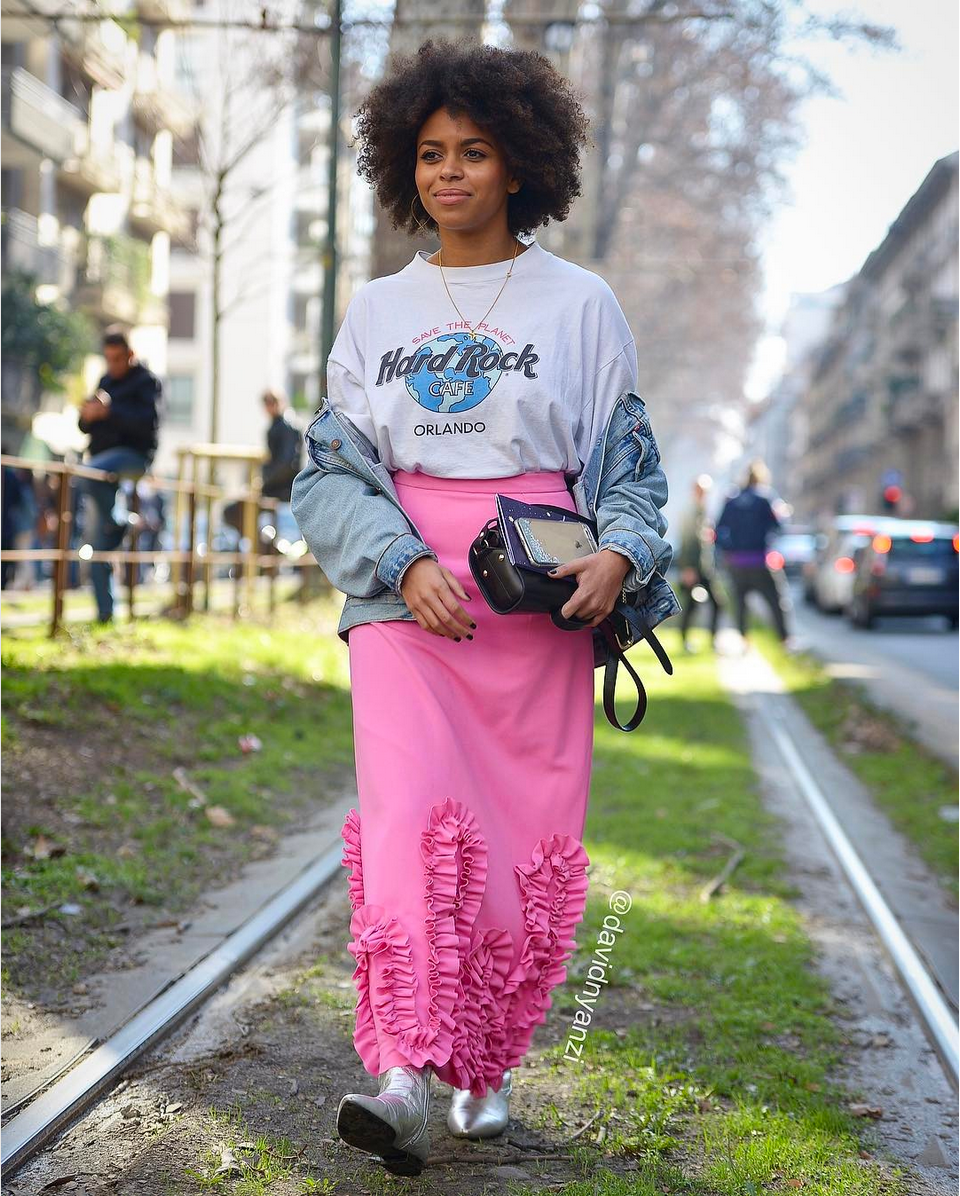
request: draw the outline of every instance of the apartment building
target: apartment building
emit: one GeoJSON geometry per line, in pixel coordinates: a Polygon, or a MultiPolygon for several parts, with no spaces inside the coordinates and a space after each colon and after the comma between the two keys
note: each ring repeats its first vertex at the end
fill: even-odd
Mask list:
{"type": "Polygon", "coordinates": [[[893,223],[882,243],[871,253],[858,274],[849,280],[828,334],[815,357],[806,388],[794,408],[805,439],[804,453],[796,466],[796,508],[810,519],[823,519],[834,513],[880,510],[884,488],[893,483],[903,492],[899,512],[924,517],[956,517],[957,505],[958,411],[958,154],[939,159],[893,223]]]}
{"type": "MultiPolygon", "coordinates": [[[[60,0],[35,0],[30,16],[2,13],[2,210],[4,271],[21,268],[34,276],[40,301],[60,301],[87,312],[97,331],[116,321],[128,326],[135,351],[160,376],[166,374],[170,243],[188,234],[186,214],[173,199],[171,185],[173,139],[191,127],[192,113],[173,87],[173,31],[137,21],[138,16],[159,21],[179,16],[178,0],[140,0],[132,7],[97,21],[63,18],[60,0]]],[[[31,388],[17,385],[5,371],[3,402],[7,428],[25,435],[39,403],[56,411],[65,406],[61,395],[22,397],[31,388]]],[[[103,365],[98,355],[92,352],[84,368],[85,386],[93,384],[103,365]]],[[[74,417],[66,410],[65,425],[74,417]]]]}
{"type": "Polygon", "coordinates": [[[806,392],[816,352],[821,345],[845,291],[841,283],[823,292],[792,293],[779,329],[784,348],[784,363],[781,375],[767,396],[749,411],[745,451],[733,470],[739,476],[750,460],[758,457],[764,460],[770,470],[772,486],[791,505],[799,486],[798,465],[805,455],[808,431],[798,406],[806,392]]]}
{"type": "MultiPolygon", "coordinates": [[[[191,212],[196,241],[174,246],[171,258],[169,362],[168,391],[172,404],[159,455],[170,467],[178,445],[199,440],[254,447],[263,444],[267,421],[259,398],[266,388],[283,390],[303,423],[319,401],[321,382],[321,320],[324,283],[330,124],[330,98],[313,77],[302,78],[266,123],[261,117],[272,101],[267,89],[278,86],[255,68],[261,45],[264,62],[273,49],[256,34],[233,40],[234,53],[223,54],[224,33],[213,27],[180,35],[176,68],[179,87],[191,91],[200,117],[196,136],[174,145],[173,185],[180,204],[191,212]],[[219,339],[220,357],[216,429],[212,420],[213,254],[212,193],[219,164],[231,159],[230,146],[259,122],[261,127],[243,161],[226,179],[223,198],[219,339]],[[251,114],[245,128],[238,130],[225,121],[222,103],[230,90],[232,110],[251,114]],[[236,71],[238,54],[255,64],[248,72],[236,71]],[[231,79],[224,76],[220,63],[229,63],[231,79]]],[[[349,118],[341,124],[341,166],[338,176],[338,320],[355,290],[368,278],[373,194],[357,183],[349,153],[349,118]]],[[[220,9],[207,2],[195,14],[213,23],[220,9]]],[[[297,9],[301,22],[309,21],[310,5],[297,9]]],[[[259,20],[259,6],[249,10],[259,20]]]]}

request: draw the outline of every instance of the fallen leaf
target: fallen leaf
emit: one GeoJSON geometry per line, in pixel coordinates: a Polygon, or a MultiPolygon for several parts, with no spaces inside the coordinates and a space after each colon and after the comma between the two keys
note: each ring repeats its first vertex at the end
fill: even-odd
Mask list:
{"type": "Polygon", "coordinates": [[[41,860],[60,857],[66,853],[66,846],[55,842],[40,833],[31,846],[26,849],[25,854],[32,855],[33,859],[41,860]]]}
{"type": "Polygon", "coordinates": [[[234,825],[236,820],[230,812],[225,808],[221,806],[211,806],[205,808],[205,813],[209,822],[214,826],[221,828],[226,828],[234,825]]]}
{"type": "Polygon", "coordinates": [[[242,1169],[233,1152],[229,1147],[223,1147],[221,1151],[221,1162],[219,1167],[214,1171],[214,1175],[225,1175],[242,1174],[242,1169]]]}
{"type": "Polygon", "coordinates": [[[187,805],[191,808],[199,808],[206,805],[206,797],[202,790],[191,779],[183,767],[179,766],[173,770],[172,775],[182,789],[192,796],[187,805]]]}
{"type": "Polygon", "coordinates": [[[76,876],[81,885],[85,890],[98,892],[100,888],[99,880],[93,872],[85,868],[76,868],[76,876]]]}

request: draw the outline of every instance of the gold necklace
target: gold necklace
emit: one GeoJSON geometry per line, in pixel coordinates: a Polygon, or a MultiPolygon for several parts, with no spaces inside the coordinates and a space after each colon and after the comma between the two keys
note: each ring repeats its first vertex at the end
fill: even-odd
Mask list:
{"type": "MultiPolygon", "coordinates": [[[[445,280],[442,264],[442,248],[438,253],[438,262],[443,283],[452,304],[460,316],[461,320],[468,328],[471,336],[475,338],[477,334],[475,326],[471,326],[470,322],[465,319],[453,299],[445,280]]],[[[515,252],[509,268],[499,292],[487,312],[477,324],[483,323],[498,300],[504,288],[512,273],[513,268],[520,245],[519,240],[515,248],[515,252]]]]}

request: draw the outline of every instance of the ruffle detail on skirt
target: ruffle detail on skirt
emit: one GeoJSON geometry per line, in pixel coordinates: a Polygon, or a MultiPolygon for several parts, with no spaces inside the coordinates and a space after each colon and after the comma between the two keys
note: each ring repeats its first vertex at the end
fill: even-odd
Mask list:
{"type": "Polygon", "coordinates": [[[348,891],[351,907],[355,912],[364,902],[364,894],[361,853],[359,813],[354,809],[350,809],[345,818],[341,832],[344,846],[341,864],[349,868],[348,891]]]}
{"type": "Polygon", "coordinates": [[[534,852],[530,867],[515,867],[522,896],[526,934],[519,964],[506,983],[505,992],[511,998],[507,1015],[511,1032],[502,1061],[504,1069],[516,1066],[528,1048],[535,1027],[543,1022],[551,1005],[550,990],[566,978],[566,965],[575,947],[574,931],[584,913],[588,883],[585,870],[590,860],[581,843],[570,835],[557,836],[549,840],[541,840],[534,852]]]}
{"type": "Polygon", "coordinates": [[[381,906],[363,905],[353,913],[350,924],[353,939],[347,948],[357,961],[353,976],[358,995],[353,1043],[362,1059],[374,1059],[379,1073],[379,1048],[371,996],[373,990],[376,1015],[382,1024],[400,1042],[405,1042],[408,1036],[417,1034],[420,1025],[415,1006],[417,979],[413,963],[410,940],[395,917],[389,917],[381,906]],[[370,960],[377,957],[378,984],[370,985],[370,960]]]}
{"type": "Polygon", "coordinates": [[[545,1020],[551,988],[563,981],[574,944],[574,929],[585,911],[588,857],[581,843],[570,835],[556,835],[536,843],[529,866],[515,866],[526,933],[516,963],[513,936],[502,928],[474,929],[487,877],[487,847],[474,815],[464,803],[448,798],[431,808],[421,842],[426,905],[428,1018],[425,1026],[416,1012],[417,981],[408,934],[379,906],[363,904],[359,814],[351,809],[343,825],[343,863],[351,868],[349,891],[354,911],[350,926],[353,939],[348,949],[358,962],[354,975],[358,993],[354,1043],[368,1073],[378,1075],[380,1054],[373,1013],[395,1041],[397,1048],[415,1067],[430,1064],[442,1081],[481,1096],[527,1053],[535,1027],[545,1020]],[[376,955],[378,984],[371,986],[369,959],[376,955]]]}

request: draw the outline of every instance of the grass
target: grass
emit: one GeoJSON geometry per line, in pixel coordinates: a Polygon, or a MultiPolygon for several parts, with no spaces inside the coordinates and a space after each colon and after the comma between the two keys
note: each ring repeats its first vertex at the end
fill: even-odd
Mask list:
{"type": "Polygon", "coordinates": [[[751,637],[776,670],[785,687],[815,727],[823,734],[837,755],[861,781],[897,829],[909,839],[947,890],[957,899],[958,823],[945,821],[940,812],[944,807],[957,807],[958,774],[913,737],[896,716],[872,703],[858,684],[832,678],[823,663],[811,653],[788,654],[782,649],[773,629],[758,622],[751,629],[751,637]]]}
{"type": "MultiPolygon", "coordinates": [[[[239,1196],[261,1196],[285,1181],[293,1181],[296,1177],[296,1166],[303,1151],[296,1152],[288,1139],[262,1135],[252,1136],[237,1106],[222,1108],[214,1106],[207,1111],[211,1131],[219,1132],[222,1140],[220,1150],[208,1150],[199,1167],[185,1169],[184,1174],[193,1180],[197,1190],[229,1192],[239,1196]]],[[[331,1193],[337,1189],[330,1181],[304,1177],[297,1181],[297,1193],[331,1193]]]]}
{"type": "Polygon", "coordinates": [[[846,1107],[859,1094],[843,1092],[831,1079],[844,1046],[829,987],[813,968],[812,948],[786,882],[777,824],[762,805],[741,719],[718,683],[712,656],[681,657],[678,632],[671,628],[661,637],[678,666],[672,678],[641,660],[651,702],[642,730],[626,736],[598,718],[593,792],[584,842],[592,862],[590,900],[567,983],[557,998],[560,1012],[570,1026],[615,892],[625,891],[633,901],[609,950],[607,972],[579,1058],[564,1058],[571,1035],[547,1053],[553,1067],[573,1073],[576,1095],[600,1112],[592,1129],[607,1156],[634,1159],[639,1169],[627,1178],[611,1170],[562,1187],[565,1196],[637,1196],[656,1193],[721,1193],[731,1196],[795,1189],[832,1196],[903,1193],[899,1170],[861,1157],[860,1122],[846,1107]],[[719,872],[731,849],[729,839],[743,846],[746,855],[718,895],[705,902],[698,896],[703,885],[719,872]],[[621,1027],[604,1027],[604,1004],[625,1010],[621,1027]]]}
{"type": "MultiPolygon", "coordinates": [[[[286,823],[310,810],[331,780],[348,776],[353,758],[346,647],[322,629],[323,606],[282,608],[271,624],[263,617],[237,623],[222,615],[196,616],[186,624],[154,618],[110,628],[70,628],[52,641],[39,629],[6,632],[3,638],[3,708],[8,789],[5,795],[3,894],[10,912],[73,904],[82,912],[63,917],[77,950],[119,918],[124,903],[178,909],[231,866],[264,850],[286,823]],[[31,850],[44,840],[64,853],[35,859],[31,850]],[[240,737],[257,736],[261,750],[241,752],[240,737]],[[224,812],[217,824],[207,813],[217,806],[224,812]]],[[[48,929],[40,919],[5,933],[5,977],[15,982],[36,963],[30,945],[38,946],[48,929]]],[[[57,951],[56,972],[60,980],[75,978],[79,962],[57,951]]]]}

